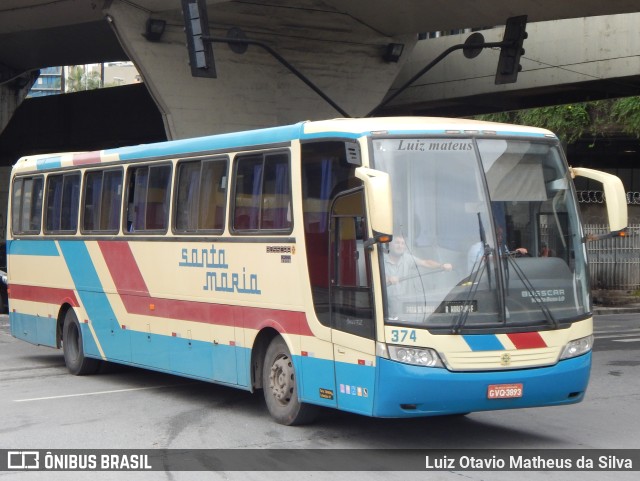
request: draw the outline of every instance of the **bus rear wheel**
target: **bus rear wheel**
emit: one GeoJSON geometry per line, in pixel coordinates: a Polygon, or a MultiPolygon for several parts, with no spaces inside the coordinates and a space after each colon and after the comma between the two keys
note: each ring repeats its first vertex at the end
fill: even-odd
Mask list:
{"type": "Polygon", "coordinates": [[[278,336],[271,341],[265,356],[262,375],[263,389],[266,405],[271,415],[278,423],[286,425],[299,425],[312,422],[316,417],[318,410],[317,406],[300,402],[298,395],[295,370],[292,357],[286,344],[282,338],[278,336]]]}
{"type": "Polygon", "coordinates": [[[69,372],[75,375],[81,375],[92,374],[96,372],[100,366],[100,360],[85,357],[83,347],[83,343],[81,327],[73,310],[71,308],[66,312],[63,327],[62,345],[65,363],[69,372]]]}

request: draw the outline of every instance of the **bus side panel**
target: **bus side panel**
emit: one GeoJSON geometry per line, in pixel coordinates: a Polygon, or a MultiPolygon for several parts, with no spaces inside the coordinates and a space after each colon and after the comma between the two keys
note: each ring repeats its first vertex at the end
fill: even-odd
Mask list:
{"type": "Polygon", "coordinates": [[[371,416],[373,412],[375,393],[376,369],[375,365],[359,364],[344,362],[336,362],[336,376],[338,384],[338,407],[342,410],[348,411],[371,416]]]}
{"type": "Polygon", "coordinates": [[[10,315],[11,333],[15,337],[34,344],[57,347],[56,338],[56,323],[60,305],[64,302],[76,303],[75,296],[72,290],[68,290],[64,280],[65,268],[54,241],[10,240],[7,243],[7,257],[10,270],[9,287],[10,315]],[[38,278],[48,280],[45,284],[53,287],[42,287],[34,284],[33,278],[37,273],[38,278]],[[62,279],[57,282],[51,282],[59,272],[63,272],[62,279]]]}
{"type": "Polygon", "coordinates": [[[300,373],[299,378],[300,387],[299,388],[301,400],[305,402],[331,407],[337,407],[337,394],[335,391],[335,381],[334,364],[333,360],[316,357],[314,352],[311,356],[307,351],[304,356],[294,356],[296,371],[300,373]]]}
{"type": "Polygon", "coordinates": [[[166,371],[170,371],[170,355],[171,345],[175,339],[167,336],[163,336],[155,335],[149,332],[131,331],[132,356],[131,361],[138,365],[145,366],[149,366],[159,370],[166,371]]]}
{"type": "Polygon", "coordinates": [[[199,341],[188,338],[173,337],[171,342],[170,361],[171,371],[176,373],[209,379],[214,379],[218,380],[214,373],[214,368],[212,346],[210,342],[199,341]]]}
{"type": "Polygon", "coordinates": [[[82,334],[83,344],[83,349],[86,356],[89,357],[100,359],[103,357],[97,344],[89,323],[87,319],[80,322],[82,334]]]}
{"type": "Polygon", "coordinates": [[[218,381],[231,384],[238,384],[238,378],[237,347],[224,344],[214,344],[211,348],[211,353],[213,365],[213,377],[218,381]]]}
{"type": "Polygon", "coordinates": [[[44,317],[16,312],[12,312],[8,315],[11,327],[11,334],[17,338],[33,344],[52,347],[56,347],[56,318],[44,317]]]}
{"type": "Polygon", "coordinates": [[[69,241],[59,241],[58,245],[63,256],[82,304],[91,323],[96,336],[107,360],[131,362],[131,345],[130,334],[124,321],[119,321],[98,274],[85,242],[71,240],[69,241]]]}

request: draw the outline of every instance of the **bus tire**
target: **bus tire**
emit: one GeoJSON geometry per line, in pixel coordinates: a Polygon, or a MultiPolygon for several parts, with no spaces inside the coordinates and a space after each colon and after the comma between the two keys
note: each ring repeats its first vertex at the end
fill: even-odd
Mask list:
{"type": "Polygon", "coordinates": [[[277,336],[270,343],[265,356],[262,375],[264,397],[268,409],[271,415],[278,423],[286,425],[299,425],[312,422],[317,415],[318,407],[313,405],[300,402],[298,396],[295,368],[293,363],[293,359],[285,342],[282,337],[277,336]]]}
{"type": "Polygon", "coordinates": [[[63,327],[63,340],[62,345],[65,363],[70,373],[74,375],[81,375],[92,374],[96,372],[100,366],[100,360],[85,357],[83,347],[82,331],[76,315],[72,308],[66,312],[63,327]]]}

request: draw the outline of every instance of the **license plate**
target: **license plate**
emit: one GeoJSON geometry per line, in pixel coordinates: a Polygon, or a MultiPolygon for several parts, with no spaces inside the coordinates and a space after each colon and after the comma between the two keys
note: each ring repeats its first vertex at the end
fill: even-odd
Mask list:
{"type": "Polygon", "coordinates": [[[489,385],[487,392],[487,399],[498,399],[519,398],[523,396],[523,383],[517,383],[515,384],[503,384],[489,385]]]}

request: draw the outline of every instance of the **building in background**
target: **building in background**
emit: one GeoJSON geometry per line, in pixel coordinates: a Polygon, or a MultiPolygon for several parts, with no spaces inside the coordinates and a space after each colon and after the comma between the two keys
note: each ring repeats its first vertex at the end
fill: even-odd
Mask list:
{"type": "Polygon", "coordinates": [[[33,86],[28,96],[29,97],[38,97],[50,95],[56,95],[65,91],[65,82],[64,67],[48,67],[40,70],[40,74],[33,86]]]}
{"type": "Polygon", "coordinates": [[[40,70],[40,74],[27,97],[38,97],[78,91],[126,85],[141,82],[141,76],[132,62],[110,62],[94,64],[44,68],[40,70]]]}

